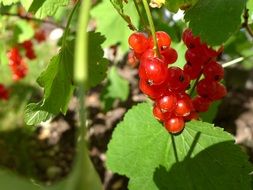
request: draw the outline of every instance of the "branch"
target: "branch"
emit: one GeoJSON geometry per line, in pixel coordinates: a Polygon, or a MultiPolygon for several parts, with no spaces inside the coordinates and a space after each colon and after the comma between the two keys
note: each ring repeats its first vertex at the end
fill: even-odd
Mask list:
{"type": "Polygon", "coordinates": [[[253,39],[253,31],[249,25],[248,22],[249,16],[249,12],[248,14],[249,10],[250,9],[245,8],[244,10],[243,19],[244,17],[244,22],[242,23],[242,27],[246,29],[246,30],[253,39]]]}
{"type": "Polygon", "coordinates": [[[14,14],[14,13],[3,12],[1,13],[0,14],[1,15],[15,17],[17,17],[21,19],[27,20],[27,21],[31,20],[33,21],[45,23],[56,26],[60,28],[65,29],[65,27],[55,22],[48,20],[41,19],[27,15],[14,14]]]}

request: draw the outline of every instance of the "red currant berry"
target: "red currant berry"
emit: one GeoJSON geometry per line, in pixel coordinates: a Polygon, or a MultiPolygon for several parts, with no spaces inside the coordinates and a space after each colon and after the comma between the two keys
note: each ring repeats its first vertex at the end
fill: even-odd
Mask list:
{"type": "Polygon", "coordinates": [[[198,96],[196,97],[192,100],[192,102],[193,106],[196,112],[204,112],[208,111],[209,105],[210,107],[211,101],[209,99],[198,96]]]}
{"type": "Polygon", "coordinates": [[[157,99],[157,104],[160,109],[163,113],[167,112],[171,112],[176,108],[177,102],[177,98],[175,94],[172,93],[168,93],[162,97],[158,100],[157,99]]]}
{"type": "Polygon", "coordinates": [[[184,66],[183,70],[185,71],[183,72],[189,76],[191,80],[197,79],[200,75],[202,70],[202,66],[197,64],[192,64],[189,62],[187,62],[184,66]]]}
{"type": "Polygon", "coordinates": [[[217,82],[212,80],[204,79],[203,79],[198,82],[197,87],[196,89],[198,94],[203,97],[206,98],[210,98],[216,91],[217,86],[217,82]]]}
{"type": "Polygon", "coordinates": [[[220,81],[224,76],[224,70],[222,66],[216,62],[214,61],[209,62],[207,65],[205,65],[203,72],[204,75],[206,79],[214,80],[216,81],[220,81]]]}
{"type": "Polygon", "coordinates": [[[196,111],[192,111],[188,116],[184,117],[185,121],[196,120],[200,119],[199,118],[199,116],[197,112],[196,111]]]}
{"type": "Polygon", "coordinates": [[[33,49],[26,49],[26,54],[25,54],[28,59],[32,60],[36,58],[36,55],[33,49]]]}
{"type": "Polygon", "coordinates": [[[145,34],[138,32],[131,34],[128,40],[129,45],[134,51],[135,52],[139,54],[140,54],[147,50],[148,48],[148,40],[146,36],[145,35],[145,34]]]}
{"type": "Polygon", "coordinates": [[[160,121],[164,121],[168,118],[170,118],[171,113],[167,112],[168,113],[163,113],[157,104],[156,103],[153,109],[153,114],[156,119],[160,121]]]}
{"type": "Polygon", "coordinates": [[[41,30],[37,30],[35,33],[34,37],[38,43],[40,43],[46,40],[46,34],[44,30],[40,29],[41,30]]]}
{"type": "Polygon", "coordinates": [[[140,79],[139,84],[139,88],[141,91],[152,99],[157,99],[161,97],[164,93],[165,90],[164,85],[151,85],[145,80],[140,79]]]}
{"type": "Polygon", "coordinates": [[[187,89],[190,83],[190,77],[186,74],[185,74],[183,70],[178,67],[170,67],[168,70],[168,87],[172,90],[181,92],[187,89]]]}
{"type": "Polygon", "coordinates": [[[175,111],[175,115],[184,117],[189,115],[191,112],[192,108],[191,104],[191,100],[190,100],[187,98],[182,98],[184,99],[180,99],[177,101],[177,105],[175,111]]]}
{"type": "Polygon", "coordinates": [[[200,45],[201,44],[200,39],[199,37],[194,37],[191,30],[190,29],[186,29],[183,33],[182,37],[183,41],[189,49],[193,48],[200,45]]]}
{"type": "MultiPolygon", "coordinates": [[[[169,35],[166,32],[162,31],[157,31],[156,33],[156,37],[160,53],[161,52],[162,52],[168,48],[169,48],[171,43],[171,39],[169,35]]],[[[149,39],[149,47],[151,48],[155,47],[154,46],[153,38],[151,36],[149,39]]]]}
{"type": "Polygon", "coordinates": [[[151,84],[154,85],[158,85],[164,83],[167,78],[168,69],[164,62],[160,59],[156,57],[152,57],[154,58],[148,58],[141,62],[141,65],[139,69],[139,74],[140,78],[145,79],[151,84]]]}
{"type": "Polygon", "coordinates": [[[27,40],[23,42],[22,45],[25,49],[30,49],[34,46],[33,45],[31,40],[27,40]]]}
{"type": "Polygon", "coordinates": [[[217,100],[221,99],[227,95],[227,91],[225,86],[223,84],[219,83],[217,83],[216,90],[214,94],[211,94],[213,95],[209,98],[212,100],[217,100]]]}
{"type": "Polygon", "coordinates": [[[171,48],[168,48],[161,53],[161,54],[164,58],[165,64],[173,64],[175,61],[176,63],[176,61],[178,57],[177,51],[175,49],[171,48]]]}
{"type": "Polygon", "coordinates": [[[169,132],[173,134],[175,134],[181,132],[184,128],[185,125],[184,120],[182,117],[172,117],[168,119],[164,122],[165,127],[167,130],[169,132]]]}
{"type": "Polygon", "coordinates": [[[1,85],[0,83],[0,99],[4,100],[8,100],[9,98],[9,92],[2,83],[1,85]]]}

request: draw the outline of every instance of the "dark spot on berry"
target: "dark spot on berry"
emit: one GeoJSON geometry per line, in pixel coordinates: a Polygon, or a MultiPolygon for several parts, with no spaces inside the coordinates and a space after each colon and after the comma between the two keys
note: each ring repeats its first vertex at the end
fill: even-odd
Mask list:
{"type": "Polygon", "coordinates": [[[180,82],[184,82],[185,79],[183,75],[181,75],[180,74],[179,79],[180,82]]]}

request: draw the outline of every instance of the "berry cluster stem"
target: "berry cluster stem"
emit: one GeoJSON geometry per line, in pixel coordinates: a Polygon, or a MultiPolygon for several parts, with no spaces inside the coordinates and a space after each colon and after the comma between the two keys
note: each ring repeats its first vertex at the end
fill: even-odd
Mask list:
{"type": "Polygon", "coordinates": [[[137,0],[133,0],[134,2],[135,7],[140,18],[142,24],[146,32],[150,33],[150,31],[147,24],[140,11],[140,8],[139,8],[137,0]]]}
{"type": "Polygon", "coordinates": [[[191,89],[189,94],[190,96],[191,97],[192,97],[195,89],[202,75],[203,72],[203,68],[197,79],[195,80],[193,85],[191,89]]]}
{"type": "Polygon", "coordinates": [[[160,56],[160,54],[157,41],[155,32],[155,28],[152,17],[151,12],[149,8],[149,6],[147,0],[142,0],[144,7],[145,11],[147,15],[148,20],[150,27],[151,32],[153,39],[155,47],[156,54],[159,58],[160,56]]]}

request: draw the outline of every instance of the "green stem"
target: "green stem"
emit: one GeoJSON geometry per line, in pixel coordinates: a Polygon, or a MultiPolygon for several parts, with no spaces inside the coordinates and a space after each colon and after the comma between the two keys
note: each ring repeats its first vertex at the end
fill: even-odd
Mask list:
{"type": "Polygon", "coordinates": [[[77,174],[73,177],[76,182],[74,188],[67,188],[76,190],[83,189],[102,190],[102,185],[89,157],[87,146],[87,143],[85,139],[86,133],[86,117],[85,100],[85,96],[87,88],[88,74],[88,34],[87,29],[89,18],[89,11],[91,7],[92,0],[83,0],[81,6],[79,13],[78,19],[77,32],[75,47],[75,54],[74,59],[75,57],[74,68],[74,80],[78,87],[78,96],[80,108],[79,110],[80,126],[80,130],[79,132],[80,138],[78,150],[79,152],[77,159],[76,167],[77,174]]]}
{"type": "Polygon", "coordinates": [[[147,0],[142,0],[144,7],[145,11],[147,15],[148,20],[150,27],[151,32],[153,39],[155,47],[154,48],[157,56],[160,57],[160,54],[158,45],[155,32],[155,28],[152,17],[149,7],[147,0]]]}
{"type": "Polygon", "coordinates": [[[171,137],[173,149],[176,162],[177,164],[179,161],[177,151],[175,140],[173,133],[172,135],[171,133],[171,137]]]}
{"type": "Polygon", "coordinates": [[[75,5],[70,14],[68,18],[66,27],[65,28],[63,36],[62,45],[63,47],[66,43],[66,40],[69,33],[69,29],[72,18],[75,12],[80,4],[80,0],[75,4],[75,5]]]}
{"type": "Polygon", "coordinates": [[[193,93],[202,75],[202,71],[203,72],[202,70],[200,74],[198,77],[194,82],[193,87],[191,89],[189,94],[191,98],[193,95],[193,93]]]}
{"type": "Polygon", "coordinates": [[[138,4],[136,0],[134,0],[134,4],[136,8],[138,14],[140,18],[140,19],[145,31],[148,33],[150,33],[150,31],[148,27],[148,25],[142,15],[139,8],[138,4]]]}

